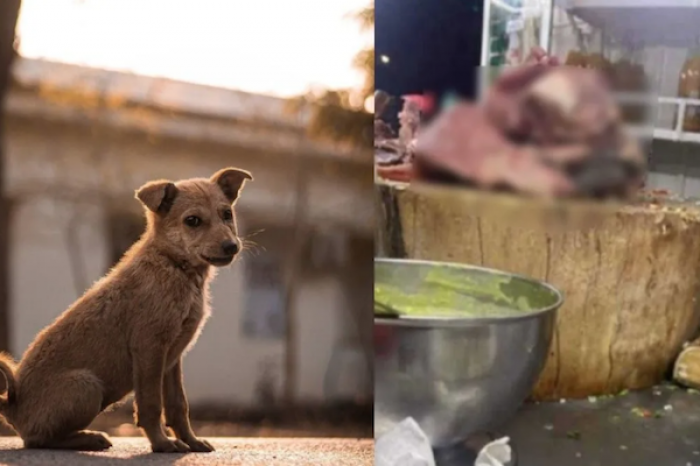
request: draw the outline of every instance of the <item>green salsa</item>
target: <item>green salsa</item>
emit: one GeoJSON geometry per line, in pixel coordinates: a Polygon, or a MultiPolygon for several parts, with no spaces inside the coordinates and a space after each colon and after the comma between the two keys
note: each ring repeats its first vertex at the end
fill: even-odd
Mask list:
{"type": "Polygon", "coordinates": [[[448,266],[419,265],[409,263],[400,265],[377,262],[375,266],[374,308],[376,316],[394,316],[459,318],[460,317],[504,317],[536,311],[555,304],[558,298],[553,291],[536,283],[521,278],[504,275],[495,275],[481,270],[448,266]]]}

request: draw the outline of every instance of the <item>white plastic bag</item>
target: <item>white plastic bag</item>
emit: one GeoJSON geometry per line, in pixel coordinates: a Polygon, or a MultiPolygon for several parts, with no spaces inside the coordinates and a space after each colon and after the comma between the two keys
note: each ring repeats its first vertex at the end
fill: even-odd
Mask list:
{"type": "Polygon", "coordinates": [[[509,443],[509,437],[505,437],[492,442],[491,442],[483,447],[478,456],[475,463],[475,466],[505,466],[512,461],[512,452],[509,443]]]}
{"type": "Polygon", "coordinates": [[[407,418],[377,439],[375,443],[375,466],[436,466],[434,457],[430,441],[414,419],[407,418]]]}

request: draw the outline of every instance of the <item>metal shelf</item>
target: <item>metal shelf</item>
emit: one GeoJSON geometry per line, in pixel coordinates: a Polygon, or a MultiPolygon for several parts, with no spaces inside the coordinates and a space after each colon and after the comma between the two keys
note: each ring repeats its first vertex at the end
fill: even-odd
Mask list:
{"type": "Polygon", "coordinates": [[[578,8],[599,8],[603,9],[612,8],[695,8],[700,7],[700,0],[555,0],[557,6],[567,8],[571,7],[578,8]]]}
{"type": "Polygon", "coordinates": [[[652,97],[636,94],[625,94],[621,93],[615,95],[620,103],[628,103],[655,104],[659,107],[664,106],[675,106],[675,128],[668,128],[637,126],[630,126],[630,130],[636,135],[643,137],[681,142],[696,143],[700,143],[700,133],[691,132],[683,130],[683,120],[687,107],[700,107],[700,99],[694,99],[674,97],[652,97]]]}
{"type": "Polygon", "coordinates": [[[671,0],[667,1],[653,0],[618,1],[596,0],[558,0],[555,5],[570,12],[599,30],[603,30],[621,42],[640,47],[662,47],[685,48],[695,46],[698,42],[698,24],[700,24],[700,0],[671,0]]]}

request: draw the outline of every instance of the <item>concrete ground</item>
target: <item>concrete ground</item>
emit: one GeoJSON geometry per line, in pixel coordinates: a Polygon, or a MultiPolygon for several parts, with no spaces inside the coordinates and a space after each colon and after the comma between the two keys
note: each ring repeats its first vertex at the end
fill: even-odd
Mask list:
{"type": "MultiPolygon", "coordinates": [[[[610,398],[525,405],[510,425],[496,436],[509,436],[518,456],[516,466],[700,466],[700,392],[686,391],[670,384],[652,389],[610,398]]],[[[438,456],[438,466],[461,466],[473,464],[473,454],[467,449],[455,449],[447,451],[436,452],[438,456]]],[[[486,439],[473,439],[472,444],[482,444],[486,439]]]]}
{"type": "Polygon", "coordinates": [[[161,466],[234,466],[238,465],[253,466],[371,466],[374,462],[374,447],[372,439],[293,439],[208,438],[217,451],[212,453],[182,454],[152,454],[145,438],[111,438],[115,446],[107,452],[90,453],[42,450],[24,450],[19,439],[15,437],[0,437],[0,466],[42,466],[46,465],[63,466],[121,466],[138,465],[161,466]]]}

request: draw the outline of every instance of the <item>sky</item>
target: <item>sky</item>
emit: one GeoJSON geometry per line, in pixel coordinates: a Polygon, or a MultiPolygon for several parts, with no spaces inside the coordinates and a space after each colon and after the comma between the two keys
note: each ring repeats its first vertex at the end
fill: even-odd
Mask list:
{"type": "MultiPolygon", "coordinates": [[[[392,95],[432,93],[438,102],[452,93],[470,99],[475,97],[477,88],[476,73],[480,62],[481,38],[483,15],[483,0],[376,0],[375,23],[376,55],[378,59],[376,64],[375,81],[376,88],[385,91],[392,95]]],[[[394,99],[382,117],[393,125],[398,126],[397,114],[402,104],[401,99],[394,99]]]]}
{"type": "Polygon", "coordinates": [[[20,38],[20,54],[24,56],[179,80],[283,97],[298,95],[314,88],[348,88],[362,86],[362,75],[351,67],[354,54],[373,41],[373,32],[362,33],[356,22],[347,16],[367,5],[368,0],[23,0],[17,31],[20,38]]]}
{"type": "Polygon", "coordinates": [[[476,89],[476,73],[480,60],[481,38],[483,15],[482,0],[376,0],[376,54],[381,60],[376,64],[375,86],[394,95],[430,92],[440,96],[447,93],[454,92],[464,97],[473,97],[476,89]],[[382,63],[381,56],[387,57],[382,63]]]}

